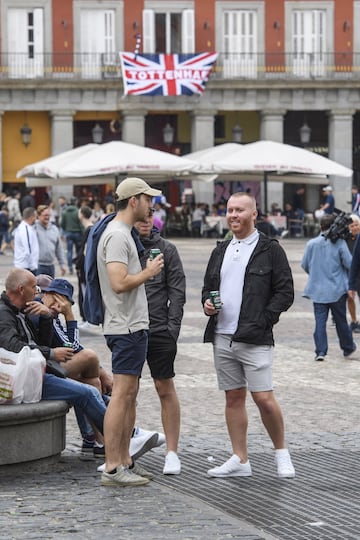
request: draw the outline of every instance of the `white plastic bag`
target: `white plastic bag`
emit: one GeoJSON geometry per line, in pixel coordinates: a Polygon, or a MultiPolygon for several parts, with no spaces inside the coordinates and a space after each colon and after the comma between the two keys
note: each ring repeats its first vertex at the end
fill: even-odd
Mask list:
{"type": "Polygon", "coordinates": [[[46,361],[44,357],[41,352],[37,349],[30,349],[29,354],[27,369],[27,374],[26,379],[24,383],[24,393],[22,401],[24,403],[35,403],[41,401],[43,379],[46,365],[46,361]]]}
{"type": "Polygon", "coordinates": [[[30,347],[25,347],[18,353],[13,353],[0,347],[0,404],[4,403],[13,404],[22,402],[24,395],[24,386],[27,375],[28,367],[28,362],[30,355],[30,347]]]}

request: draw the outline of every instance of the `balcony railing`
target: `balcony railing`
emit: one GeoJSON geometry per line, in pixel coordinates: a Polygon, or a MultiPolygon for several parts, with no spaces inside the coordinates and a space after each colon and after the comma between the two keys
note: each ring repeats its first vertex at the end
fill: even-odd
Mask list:
{"type": "MultiPolygon", "coordinates": [[[[211,79],[222,80],[258,80],[271,79],[288,80],[301,79],[305,80],[314,79],[322,80],[343,79],[360,79],[360,53],[339,53],[321,53],[323,54],[307,53],[296,54],[282,53],[260,53],[256,54],[220,53],[216,64],[211,75],[211,79]]],[[[35,54],[31,56],[20,53],[1,53],[0,79],[57,79],[88,80],[117,79],[121,78],[121,68],[118,53],[67,53],[35,54]]]]}

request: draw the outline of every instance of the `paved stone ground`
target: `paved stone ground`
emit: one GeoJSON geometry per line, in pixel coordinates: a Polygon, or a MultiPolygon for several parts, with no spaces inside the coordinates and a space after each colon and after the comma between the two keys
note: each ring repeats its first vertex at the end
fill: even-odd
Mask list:
{"type": "MultiPolygon", "coordinates": [[[[312,334],[314,325],[311,302],[301,296],[307,277],[299,266],[306,240],[282,240],[293,270],[296,298],[293,307],[283,315],[275,329],[276,342],[274,376],[276,394],[284,412],[288,442],[298,474],[295,480],[281,481],[275,477],[271,444],[265,433],[256,408],[249,397],[249,454],[254,470],[253,479],[208,480],[205,472],[212,460],[219,462],[231,454],[225,426],[223,394],[217,388],[213,367],[211,346],[201,343],[206,321],[200,307],[200,293],[205,267],[215,240],[173,239],[182,257],[187,277],[187,300],[176,365],[176,384],[182,407],[182,434],[180,446],[184,473],[177,478],[165,478],[161,473],[165,450],[158,448],[141,459],[157,475],[149,487],[132,489],[101,488],[95,462],[84,462],[79,459],[78,452],[81,442],[72,412],[67,417],[67,447],[59,464],[49,471],[0,477],[0,539],[40,538],[63,539],[78,537],[138,539],[145,536],[150,539],[213,539],[240,538],[248,540],[263,539],[360,538],[360,514],[359,491],[360,414],[359,407],[360,350],[350,361],[344,359],[338,345],[335,330],[329,325],[329,353],[326,362],[315,363],[312,334]]],[[[147,368],[144,368],[138,402],[137,424],[147,429],[161,430],[159,403],[147,368]]],[[[110,356],[100,330],[82,333],[84,344],[97,350],[104,365],[110,367],[110,356]]],[[[0,282],[11,265],[11,256],[0,258],[0,282]]]]}

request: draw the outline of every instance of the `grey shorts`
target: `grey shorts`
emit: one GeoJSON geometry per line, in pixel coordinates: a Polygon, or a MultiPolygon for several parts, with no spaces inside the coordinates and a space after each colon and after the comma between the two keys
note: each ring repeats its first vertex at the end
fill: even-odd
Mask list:
{"type": "Polygon", "coordinates": [[[231,390],[246,387],[252,392],[270,391],[273,389],[272,378],[273,352],[273,346],[261,345],[260,346],[238,342],[231,342],[231,336],[223,334],[216,334],[214,346],[214,357],[219,389],[224,390],[231,390]]]}

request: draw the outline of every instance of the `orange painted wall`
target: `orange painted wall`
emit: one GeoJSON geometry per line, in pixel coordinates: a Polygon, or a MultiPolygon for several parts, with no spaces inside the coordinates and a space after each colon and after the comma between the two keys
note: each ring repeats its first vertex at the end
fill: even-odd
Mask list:
{"type": "Polygon", "coordinates": [[[271,2],[265,2],[265,45],[266,55],[265,59],[267,67],[271,70],[283,69],[285,63],[284,49],[285,33],[285,21],[284,0],[271,0],[271,2]]]}
{"type": "Polygon", "coordinates": [[[213,1],[195,0],[195,51],[196,52],[215,51],[215,2],[213,1]]]}
{"type": "Polygon", "coordinates": [[[71,67],[73,62],[72,55],[74,46],[73,35],[74,30],[73,25],[73,0],[53,0],[52,6],[53,26],[53,49],[54,53],[53,58],[53,66],[56,67],[66,66],[71,67]]]}
{"type": "MultiPolygon", "coordinates": [[[[136,34],[142,34],[142,11],[144,8],[144,0],[126,0],[124,3],[125,36],[124,41],[125,51],[132,52],[135,50],[136,42],[136,34]]],[[[142,51],[142,47],[140,47],[140,52],[142,51]]]]}
{"type": "Polygon", "coordinates": [[[335,6],[335,25],[334,32],[335,36],[334,47],[336,52],[335,57],[335,64],[338,70],[346,69],[346,66],[351,66],[353,59],[352,55],[353,49],[353,30],[354,26],[353,21],[353,0],[342,0],[340,1],[334,2],[335,6]]]}

